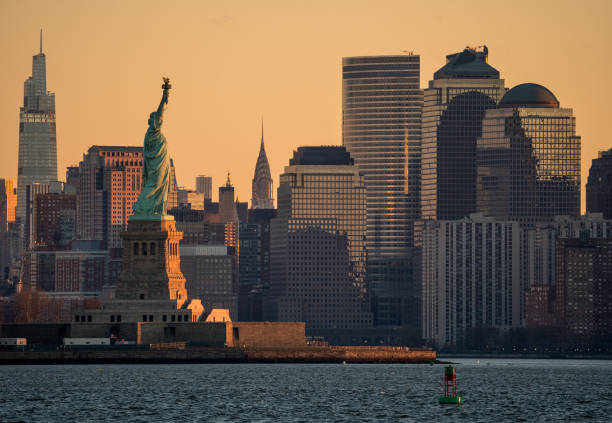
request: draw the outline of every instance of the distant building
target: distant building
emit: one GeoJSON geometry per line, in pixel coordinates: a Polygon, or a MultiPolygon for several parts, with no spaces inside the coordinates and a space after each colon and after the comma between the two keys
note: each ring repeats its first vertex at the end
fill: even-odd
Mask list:
{"type": "Polygon", "coordinates": [[[600,152],[598,158],[593,160],[589,171],[589,175],[586,187],[586,207],[588,213],[603,213],[605,219],[612,219],[612,149],[606,151],[600,152]]]}
{"type": "Polygon", "coordinates": [[[266,154],[264,145],[263,122],[262,123],[262,129],[260,149],[256,165],[252,182],[252,199],[251,201],[253,209],[274,209],[274,201],[272,197],[272,192],[273,182],[268,161],[266,154]]]}
{"type": "Polygon", "coordinates": [[[436,72],[424,94],[422,129],[421,219],[444,220],[460,219],[476,211],[476,153],[477,139],[482,135],[482,122],[486,111],[494,108],[506,92],[499,71],[488,64],[488,50],[485,45],[482,51],[470,48],[446,57],[446,64],[436,72]]]}
{"type": "Polygon", "coordinates": [[[8,279],[8,269],[10,265],[11,256],[9,251],[8,238],[8,209],[9,207],[8,202],[11,180],[4,179],[0,179],[0,281],[3,282],[8,279]]]}
{"type": "Polygon", "coordinates": [[[526,290],[536,286],[551,286],[555,284],[556,277],[555,270],[555,258],[557,241],[562,238],[577,239],[587,233],[589,238],[612,238],[612,220],[606,220],[601,213],[592,213],[576,218],[565,216],[556,216],[553,220],[530,227],[524,229],[522,249],[523,260],[522,269],[523,286],[526,290]]]}
{"type": "Polygon", "coordinates": [[[236,200],[236,211],[239,222],[248,222],[248,202],[241,202],[237,197],[236,200]]]}
{"type": "Polygon", "coordinates": [[[261,227],[259,224],[247,223],[240,223],[239,228],[239,289],[245,287],[250,290],[254,285],[261,285],[261,227]]]}
{"type": "Polygon", "coordinates": [[[221,223],[234,222],[238,222],[238,217],[236,209],[235,197],[234,188],[231,182],[229,171],[228,173],[226,183],[224,186],[219,187],[219,209],[220,221],[221,223]]]}
{"type": "Polygon", "coordinates": [[[183,232],[183,239],[179,240],[181,245],[188,244],[193,244],[197,245],[202,244],[207,244],[209,239],[208,232],[204,221],[205,213],[203,210],[193,210],[188,207],[181,207],[168,210],[168,214],[173,215],[176,222],[176,227],[178,231],[183,232]]]}
{"type": "Polygon", "coordinates": [[[72,240],[76,238],[76,194],[54,193],[38,194],[35,199],[35,207],[33,241],[33,245],[53,247],[67,247],[72,240]]]}
{"type": "Polygon", "coordinates": [[[33,57],[32,76],[27,79],[24,84],[24,104],[20,109],[17,202],[16,216],[23,222],[26,217],[26,187],[33,183],[46,183],[57,180],[57,152],[55,94],[47,91],[46,78],[46,57],[42,50],[42,30],[41,33],[40,52],[33,57]]]}
{"type": "Polygon", "coordinates": [[[178,203],[179,207],[188,207],[194,210],[204,210],[205,199],[204,194],[195,191],[183,189],[178,189],[178,203]]]}
{"type": "Polygon", "coordinates": [[[259,277],[260,282],[266,287],[268,287],[270,282],[270,227],[271,219],[277,216],[277,209],[250,209],[248,215],[248,223],[259,225],[260,241],[260,263],[259,268],[261,273],[259,277]]]}
{"type": "Polygon", "coordinates": [[[261,269],[262,245],[262,226],[255,223],[251,223],[241,222],[239,228],[239,278],[238,321],[250,321],[254,320],[252,310],[253,308],[250,300],[252,296],[251,292],[255,289],[263,289],[261,277],[262,273],[261,269]]]}
{"type": "Polygon", "coordinates": [[[471,344],[477,331],[484,330],[506,331],[511,328],[522,327],[522,295],[520,272],[520,228],[518,222],[500,222],[475,213],[469,217],[457,220],[427,221],[423,232],[422,272],[422,334],[424,338],[438,347],[461,348],[471,344]]]}
{"type": "Polygon", "coordinates": [[[204,198],[211,200],[212,198],[212,177],[204,175],[198,175],[196,178],[196,192],[204,194],[204,198]]]}
{"type": "Polygon", "coordinates": [[[120,233],[127,229],[128,218],[132,215],[132,206],[137,199],[142,187],[142,147],[102,146],[91,146],[79,165],[79,185],[77,207],[77,232],[80,239],[99,240],[103,242],[103,247],[109,249],[122,247],[120,233]]]}
{"type": "Polygon", "coordinates": [[[38,213],[36,208],[37,204],[36,199],[40,195],[49,193],[49,183],[31,183],[26,188],[26,210],[24,222],[24,235],[25,233],[23,246],[25,250],[33,247],[36,237],[36,217],[38,213]]]}
{"type": "Polygon", "coordinates": [[[365,297],[365,259],[366,201],[363,177],[344,147],[327,147],[299,147],[281,176],[278,191],[278,215],[271,222],[270,298],[266,307],[266,315],[276,321],[305,321],[308,332],[316,333],[317,329],[348,329],[372,327],[372,315],[365,297]]]}
{"type": "Polygon", "coordinates": [[[68,166],[66,172],[66,176],[65,189],[66,193],[73,194],[78,194],[79,188],[80,187],[79,180],[79,166],[68,166]]]}
{"type": "Polygon", "coordinates": [[[569,334],[587,339],[594,336],[603,338],[611,336],[612,327],[612,238],[584,238],[580,239],[559,239],[557,244],[556,261],[556,282],[554,288],[555,306],[556,316],[564,325],[569,334]]]}
{"type": "Polygon", "coordinates": [[[178,193],[179,189],[176,176],[176,170],[174,166],[174,162],[172,158],[170,158],[170,186],[168,195],[167,206],[168,210],[179,207],[178,197],[178,193]]]}
{"type": "Polygon", "coordinates": [[[54,250],[50,247],[41,247],[27,252],[24,276],[24,285],[36,289],[51,292],[95,293],[100,294],[109,281],[110,277],[109,270],[109,251],[100,249],[100,241],[73,241],[70,249],[54,250]]]}
{"type": "MultiPolygon", "coordinates": [[[[526,288],[525,299],[525,327],[543,327],[566,328],[564,317],[567,298],[563,295],[566,290],[570,290],[578,294],[584,288],[584,284],[593,282],[589,272],[596,271],[595,280],[606,273],[605,262],[603,268],[590,268],[596,261],[589,248],[600,248],[599,244],[601,240],[612,239],[612,220],[604,219],[602,213],[591,213],[576,219],[565,216],[556,216],[553,222],[539,224],[525,230],[526,241],[523,254],[522,263],[525,280],[522,285],[526,288]],[[570,264],[570,258],[566,257],[562,251],[567,245],[572,248],[583,246],[586,259],[582,264],[578,263],[570,264]],[[562,281],[566,285],[559,285],[562,281]]],[[[574,254],[571,260],[578,260],[574,254]]],[[[599,251],[594,254],[599,258],[599,251]]]]}
{"type": "Polygon", "coordinates": [[[14,179],[7,178],[7,179],[0,178],[0,191],[2,196],[0,200],[0,211],[5,217],[5,223],[8,228],[8,224],[15,222],[15,212],[17,204],[17,193],[16,188],[14,184],[14,179]]]}
{"type": "Polygon", "coordinates": [[[560,108],[559,102],[552,92],[539,84],[520,84],[508,91],[500,101],[498,108],[487,110],[482,123],[482,134],[478,139],[477,207],[479,211],[498,220],[510,220],[528,224],[551,220],[554,216],[565,215],[577,218],[580,214],[580,175],[581,141],[575,132],[575,119],[572,115],[572,109],[560,108]]]}
{"type": "Polygon", "coordinates": [[[411,53],[401,55],[344,57],[342,61],[343,144],[354,160],[364,178],[367,202],[367,219],[368,283],[376,325],[417,324],[414,320],[405,314],[408,293],[413,292],[412,271],[413,222],[420,217],[421,116],[423,102],[423,93],[420,87],[420,55],[411,53]]]}
{"type": "Polygon", "coordinates": [[[202,245],[182,245],[180,249],[181,263],[181,270],[186,279],[186,288],[189,293],[190,298],[197,298],[201,299],[205,311],[210,312],[213,308],[230,309],[231,320],[237,320],[238,308],[238,273],[235,249],[224,246],[202,245]]]}

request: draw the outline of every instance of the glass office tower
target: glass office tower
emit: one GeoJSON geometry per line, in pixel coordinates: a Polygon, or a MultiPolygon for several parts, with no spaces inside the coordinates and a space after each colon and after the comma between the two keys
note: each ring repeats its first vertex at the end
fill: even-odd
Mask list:
{"type": "Polygon", "coordinates": [[[448,55],[446,65],[434,73],[434,79],[429,82],[429,86],[424,92],[424,100],[422,125],[421,219],[448,220],[460,219],[476,211],[476,142],[481,133],[481,126],[485,111],[495,107],[505,93],[504,82],[498,71],[487,63],[488,55],[487,46],[480,48],[467,48],[459,53],[448,55]]]}
{"type": "Polygon", "coordinates": [[[57,180],[57,159],[55,97],[54,93],[47,92],[46,85],[46,58],[42,50],[42,37],[40,53],[33,57],[33,65],[32,76],[27,79],[24,84],[24,103],[20,111],[17,202],[16,216],[23,226],[26,210],[26,186],[36,182],[41,183],[46,183],[57,180]]]}
{"type": "Polygon", "coordinates": [[[610,150],[599,152],[598,158],[592,160],[592,166],[590,167],[589,174],[586,186],[586,203],[587,213],[603,213],[604,219],[612,219],[612,148],[610,150]]]}
{"type": "Polygon", "coordinates": [[[278,191],[278,216],[271,220],[270,293],[266,314],[273,320],[284,321],[304,321],[310,334],[319,329],[350,329],[371,327],[373,318],[364,299],[366,208],[365,188],[362,176],[344,147],[336,146],[299,147],[281,176],[278,191]]]}
{"type": "Polygon", "coordinates": [[[516,221],[529,225],[541,221],[548,221],[561,214],[577,218],[580,214],[580,174],[581,138],[575,134],[575,118],[572,114],[572,109],[562,108],[553,93],[541,85],[529,83],[515,86],[502,98],[497,109],[487,110],[482,125],[482,134],[477,143],[478,160],[477,199],[478,210],[497,219],[516,221]]]}
{"type": "Polygon", "coordinates": [[[422,93],[420,86],[420,56],[413,54],[392,56],[343,57],[343,145],[347,148],[363,176],[367,190],[367,216],[368,286],[377,325],[394,325],[412,321],[418,314],[406,299],[415,292],[411,285],[412,271],[413,222],[419,218],[420,156],[422,93]]]}

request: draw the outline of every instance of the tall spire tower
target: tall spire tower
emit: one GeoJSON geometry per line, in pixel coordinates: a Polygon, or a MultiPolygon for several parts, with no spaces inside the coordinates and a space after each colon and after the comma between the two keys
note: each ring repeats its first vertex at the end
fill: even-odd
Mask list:
{"type": "Polygon", "coordinates": [[[272,192],[273,182],[268,161],[265,150],[264,143],[264,136],[263,119],[262,117],[261,140],[260,149],[252,182],[252,209],[274,209],[274,201],[272,197],[272,192]]]}
{"type": "Polygon", "coordinates": [[[40,34],[40,50],[38,54],[33,56],[32,76],[28,77],[24,84],[24,102],[20,110],[17,200],[16,217],[23,225],[26,212],[26,186],[35,182],[46,183],[57,180],[57,155],[55,101],[55,94],[47,92],[46,81],[46,57],[42,50],[42,28],[40,34]]]}

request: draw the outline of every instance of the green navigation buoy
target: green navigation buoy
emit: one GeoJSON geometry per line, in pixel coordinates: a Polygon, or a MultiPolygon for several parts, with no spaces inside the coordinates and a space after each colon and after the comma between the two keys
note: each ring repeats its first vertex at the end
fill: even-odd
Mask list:
{"type": "Polygon", "coordinates": [[[444,396],[440,396],[439,401],[440,404],[462,404],[462,397],[457,396],[456,373],[455,367],[451,365],[445,366],[444,383],[444,396]]]}

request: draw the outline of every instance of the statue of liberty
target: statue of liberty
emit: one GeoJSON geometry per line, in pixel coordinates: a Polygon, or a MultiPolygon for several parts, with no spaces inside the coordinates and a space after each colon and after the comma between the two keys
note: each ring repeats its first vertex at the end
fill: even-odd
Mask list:
{"type": "Polygon", "coordinates": [[[168,155],[166,138],[161,132],[161,128],[165,106],[168,102],[168,95],[170,87],[169,78],[164,77],[163,92],[162,98],[158,109],[150,114],[148,122],[149,126],[145,135],[143,153],[143,168],[142,191],[133,206],[133,214],[129,220],[146,220],[150,221],[173,220],[172,216],[167,214],[167,203],[170,186],[170,160],[168,155]]]}

